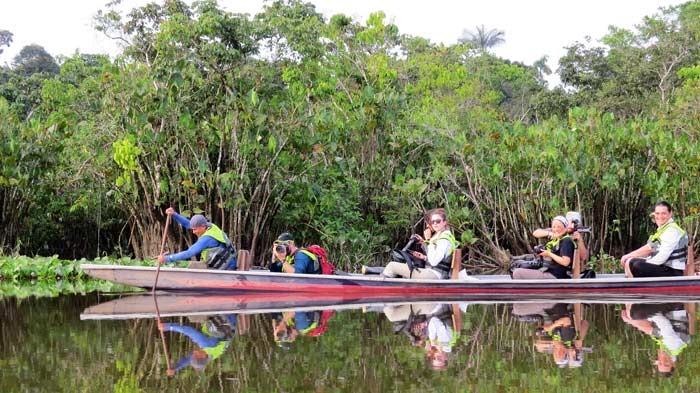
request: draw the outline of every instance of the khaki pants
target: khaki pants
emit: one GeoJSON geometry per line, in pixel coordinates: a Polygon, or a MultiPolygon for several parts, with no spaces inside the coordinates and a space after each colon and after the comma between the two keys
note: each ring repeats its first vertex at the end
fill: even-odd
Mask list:
{"type": "Polygon", "coordinates": [[[536,269],[518,268],[513,271],[512,279],[555,279],[556,277],[550,273],[541,271],[536,269]]]}
{"type": "MultiPolygon", "coordinates": [[[[400,277],[409,278],[409,268],[407,264],[398,262],[390,262],[385,268],[382,274],[387,277],[400,277]]],[[[410,278],[427,279],[439,279],[443,278],[438,271],[432,269],[426,268],[416,269],[410,274],[410,278]]]]}

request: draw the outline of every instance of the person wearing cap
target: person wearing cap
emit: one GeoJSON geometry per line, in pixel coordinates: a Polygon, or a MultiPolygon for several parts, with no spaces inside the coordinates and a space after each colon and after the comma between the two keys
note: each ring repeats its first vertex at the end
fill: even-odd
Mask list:
{"type": "Polygon", "coordinates": [[[272,263],[270,267],[270,271],[275,272],[279,272],[305,274],[322,274],[321,266],[317,256],[307,250],[299,248],[296,245],[293,237],[289,232],[284,232],[278,236],[273,245],[272,252],[272,263]]]}
{"type": "Polygon", "coordinates": [[[195,349],[187,356],[178,361],[174,368],[175,372],[179,371],[189,365],[196,370],[201,370],[212,360],[219,358],[227,349],[234,335],[237,324],[236,316],[233,313],[228,315],[216,315],[207,317],[207,321],[202,324],[202,328],[198,330],[194,327],[175,323],[159,323],[158,327],[161,331],[178,333],[188,337],[188,338],[199,347],[195,349]]]}
{"type": "Polygon", "coordinates": [[[166,214],[172,216],[180,225],[193,232],[199,238],[196,242],[186,250],[178,253],[169,255],[163,254],[158,257],[158,264],[187,260],[193,257],[201,254],[201,260],[206,263],[209,268],[231,270],[235,270],[237,266],[237,261],[235,249],[228,237],[219,227],[214,224],[209,222],[203,215],[197,214],[188,219],[178,214],[174,209],[170,207],[166,210],[166,214]]]}
{"type": "Polygon", "coordinates": [[[274,340],[278,346],[286,350],[290,349],[292,343],[300,336],[306,335],[319,326],[321,311],[302,311],[290,312],[283,312],[280,320],[272,319],[272,325],[274,340]]]}
{"type": "Polygon", "coordinates": [[[513,279],[563,279],[570,278],[571,274],[575,245],[567,230],[569,224],[567,219],[563,216],[557,216],[552,219],[550,241],[546,243],[544,250],[536,255],[543,258],[543,266],[538,269],[517,268],[513,272],[513,279]]]}
{"type": "Polygon", "coordinates": [[[685,271],[689,241],[687,233],[673,220],[672,207],[667,201],[660,201],[655,205],[653,216],[658,229],[654,234],[650,236],[646,244],[636,250],[622,256],[620,261],[624,268],[627,277],[683,276],[685,271]]]}

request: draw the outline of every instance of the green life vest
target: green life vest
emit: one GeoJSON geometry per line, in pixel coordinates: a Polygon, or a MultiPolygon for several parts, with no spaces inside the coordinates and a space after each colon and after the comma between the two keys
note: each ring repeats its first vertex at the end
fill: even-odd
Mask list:
{"type": "Polygon", "coordinates": [[[219,268],[223,269],[232,257],[235,256],[235,249],[230,241],[223,231],[219,227],[212,223],[211,226],[202,236],[209,236],[221,243],[228,252],[223,254],[225,260],[217,261],[211,261],[212,258],[206,259],[210,252],[213,254],[223,248],[221,247],[213,247],[205,249],[201,252],[201,260],[207,263],[208,266],[212,268],[219,268]]]}
{"type": "Polygon", "coordinates": [[[675,221],[669,220],[670,221],[658,228],[656,232],[650,236],[647,243],[653,250],[651,257],[655,256],[658,252],[657,249],[660,244],[662,235],[667,229],[672,227],[676,229],[681,233],[681,237],[678,242],[675,249],[671,253],[668,258],[663,264],[672,267],[673,262],[680,262],[684,264],[686,263],[689,242],[687,234],[675,221]]]}
{"type": "Polygon", "coordinates": [[[431,238],[427,242],[429,245],[432,244],[437,246],[438,241],[442,239],[447,239],[450,243],[450,250],[447,256],[435,266],[432,267],[432,268],[448,274],[451,270],[452,264],[452,256],[456,248],[459,244],[456,239],[449,231],[442,231],[439,236],[431,238]]]}
{"type": "MultiPolygon", "coordinates": [[[[319,263],[317,255],[305,249],[298,249],[297,252],[300,252],[306,255],[313,261],[314,267],[314,272],[320,272],[320,263],[319,263]]],[[[287,255],[284,261],[292,265],[294,264],[294,255],[287,255]]]]}

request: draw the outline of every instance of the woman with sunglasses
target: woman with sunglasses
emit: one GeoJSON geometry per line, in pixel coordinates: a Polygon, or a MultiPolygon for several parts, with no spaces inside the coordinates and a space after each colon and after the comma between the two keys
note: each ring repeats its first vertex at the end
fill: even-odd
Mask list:
{"type": "Polygon", "coordinates": [[[440,208],[429,211],[425,218],[426,227],[423,238],[419,235],[414,235],[422,245],[423,253],[415,251],[410,252],[414,257],[425,262],[425,268],[418,268],[411,271],[406,263],[396,262],[390,262],[385,268],[382,274],[385,277],[421,278],[426,279],[440,279],[447,278],[451,269],[452,255],[457,245],[457,241],[450,231],[448,221],[444,209],[440,208]]]}

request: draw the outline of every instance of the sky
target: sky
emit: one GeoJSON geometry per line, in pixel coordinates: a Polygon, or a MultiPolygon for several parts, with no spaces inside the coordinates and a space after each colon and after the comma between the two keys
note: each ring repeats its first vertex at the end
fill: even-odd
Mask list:
{"type": "MultiPolygon", "coordinates": [[[[589,37],[595,42],[606,34],[610,25],[631,29],[646,16],[656,13],[659,7],[681,4],[683,0],[590,0],[586,1],[556,0],[491,0],[487,1],[409,0],[309,0],[327,18],[340,12],[364,23],[370,13],[383,10],[388,20],[398,26],[400,33],[425,37],[436,43],[455,44],[465,29],[475,31],[476,26],[484,25],[487,30],[496,29],[505,31],[505,43],[492,50],[498,56],[530,65],[545,55],[549,58],[548,65],[553,70],[557,69],[558,59],[565,54],[565,47],[589,37]]],[[[0,30],[10,30],[14,35],[14,42],[0,57],[0,65],[10,65],[14,56],[26,45],[39,44],[54,56],[62,55],[69,56],[75,53],[103,53],[114,55],[120,51],[116,44],[94,30],[92,19],[99,9],[104,9],[107,0],[12,0],[0,7],[0,30]]],[[[220,6],[228,11],[254,14],[262,10],[264,0],[219,0],[220,6]]],[[[143,0],[123,0],[125,10],[148,2],[143,0]]]]}

